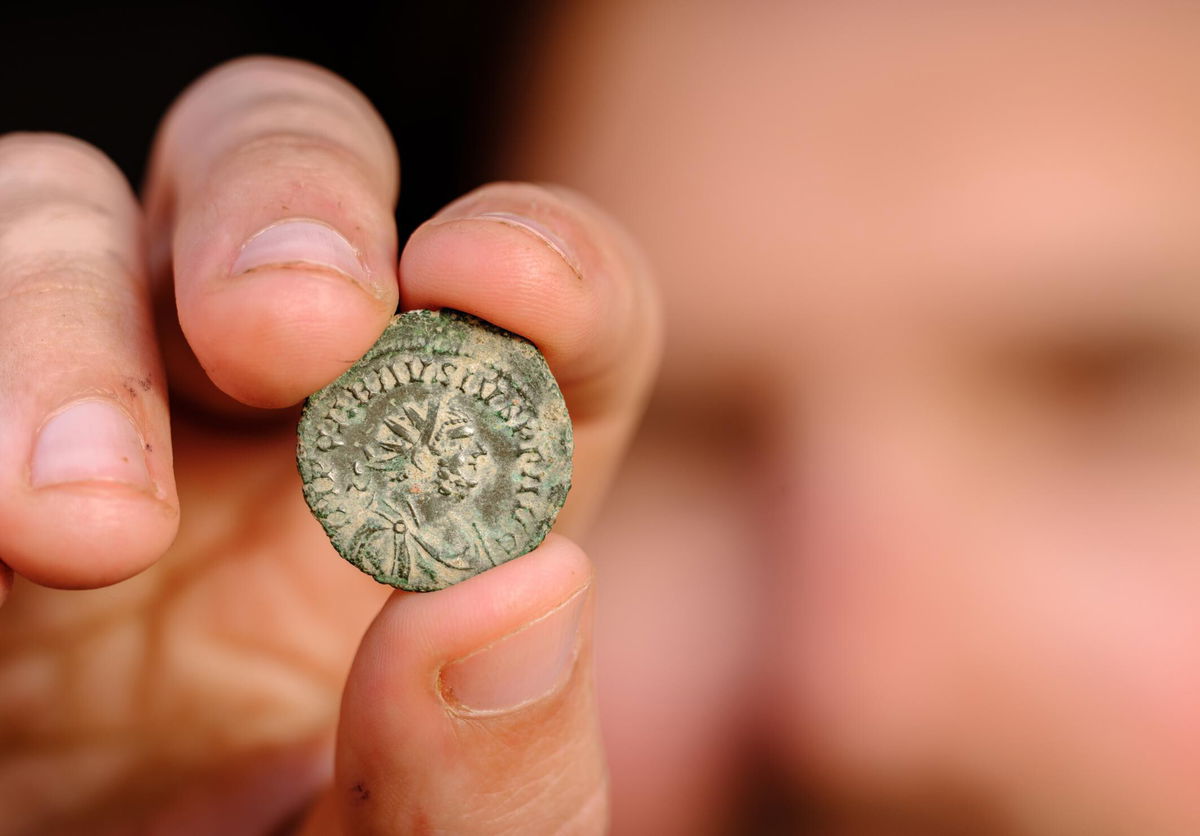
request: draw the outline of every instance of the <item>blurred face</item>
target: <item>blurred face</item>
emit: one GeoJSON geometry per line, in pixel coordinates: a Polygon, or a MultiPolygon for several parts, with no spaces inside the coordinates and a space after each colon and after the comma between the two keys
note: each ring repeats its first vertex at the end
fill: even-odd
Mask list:
{"type": "MultiPolygon", "coordinates": [[[[909,4],[753,4],[676,8],[613,5],[565,24],[545,64],[518,158],[519,171],[584,189],[630,226],[655,260],[664,287],[670,339],[659,405],[679,420],[695,409],[735,413],[747,487],[721,499],[719,512],[753,521],[754,537],[730,561],[766,561],[766,601],[753,632],[763,733],[799,780],[854,803],[955,806],[1021,832],[1185,832],[1200,826],[1200,345],[1200,17],[1148,5],[1054,12],[943,4],[918,15],[909,4]]],[[[732,439],[714,437],[699,459],[732,439]]]]}

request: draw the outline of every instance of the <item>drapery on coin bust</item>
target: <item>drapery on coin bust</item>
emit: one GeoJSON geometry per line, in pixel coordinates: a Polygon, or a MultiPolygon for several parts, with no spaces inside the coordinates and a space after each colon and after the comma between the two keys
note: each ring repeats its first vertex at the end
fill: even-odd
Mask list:
{"type": "Polygon", "coordinates": [[[571,481],[572,429],[563,397],[543,357],[531,342],[469,315],[446,309],[414,311],[395,316],[374,346],[344,374],[308,399],[299,424],[297,460],[306,501],[341,556],[380,582],[415,591],[437,590],[532,550],[544,539],[567,495],[571,481]]]}

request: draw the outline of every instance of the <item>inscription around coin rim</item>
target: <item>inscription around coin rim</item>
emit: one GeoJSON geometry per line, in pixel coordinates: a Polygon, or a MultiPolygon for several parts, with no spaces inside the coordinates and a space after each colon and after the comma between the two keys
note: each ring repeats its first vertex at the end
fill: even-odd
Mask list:
{"type": "Polygon", "coordinates": [[[529,341],[462,312],[446,310],[410,312],[394,317],[374,347],[339,378],[308,399],[300,422],[297,458],[306,500],[341,556],[381,582],[420,592],[441,588],[532,550],[546,535],[569,490],[573,439],[565,402],[543,358],[529,341]]]}

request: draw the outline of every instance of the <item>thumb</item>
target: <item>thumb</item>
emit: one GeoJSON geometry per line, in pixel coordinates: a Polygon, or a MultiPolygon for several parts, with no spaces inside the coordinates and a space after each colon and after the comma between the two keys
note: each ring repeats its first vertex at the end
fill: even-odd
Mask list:
{"type": "Polygon", "coordinates": [[[535,551],[446,589],[426,594],[398,593],[389,600],[364,637],[348,679],[342,703],[333,786],[315,809],[304,833],[376,834],[415,833],[604,833],[607,821],[607,784],[595,706],[590,659],[591,566],[582,551],[567,539],[552,535],[535,551]]]}

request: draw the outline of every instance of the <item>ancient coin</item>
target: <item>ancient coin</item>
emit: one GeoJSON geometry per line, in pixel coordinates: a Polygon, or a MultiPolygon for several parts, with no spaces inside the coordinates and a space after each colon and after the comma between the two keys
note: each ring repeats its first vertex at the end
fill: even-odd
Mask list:
{"type": "Polygon", "coordinates": [[[442,588],[532,550],[544,539],[566,497],[571,479],[572,431],[563,397],[541,354],[531,342],[462,312],[420,310],[395,316],[374,346],[342,376],[309,398],[299,424],[298,462],[305,499],[341,556],[380,582],[410,590],[427,591],[442,588]]]}

